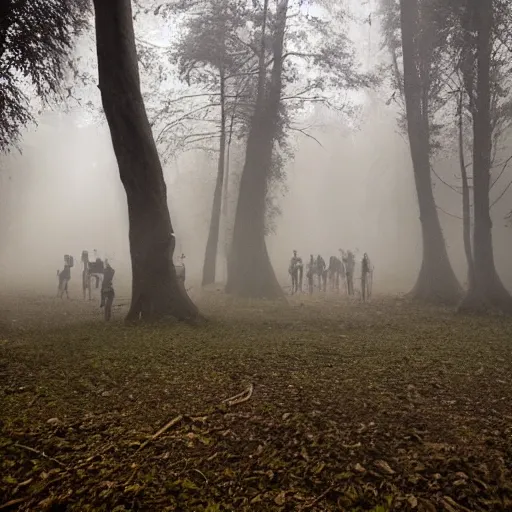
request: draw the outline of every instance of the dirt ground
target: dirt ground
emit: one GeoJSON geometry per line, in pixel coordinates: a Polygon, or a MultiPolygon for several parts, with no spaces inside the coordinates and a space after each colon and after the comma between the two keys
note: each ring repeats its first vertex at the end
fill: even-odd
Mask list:
{"type": "Polygon", "coordinates": [[[420,307],[398,298],[376,298],[368,305],[332,297],[295,297],[286,304],[233,300],[214,292],[195,299],[209,320],[200,326],[179,325],[127,328],[120,322],[122,307],[117,310],[117,320],[108,325],[102,322],[98,304],[25,295],[0,298],[0,510],[107,511],[386,511],[390,510],[449,511],[512,510],[512,452],[511,365],[512,321],[499,317],[461,317],[448,310],[420,307]]]}

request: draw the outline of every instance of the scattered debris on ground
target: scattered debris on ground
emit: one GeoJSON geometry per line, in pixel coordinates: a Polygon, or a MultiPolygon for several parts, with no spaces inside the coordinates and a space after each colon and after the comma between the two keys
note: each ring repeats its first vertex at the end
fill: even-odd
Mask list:
{"type": "MultiPolygon", "coordinates": [[[[447,512],[512,510],[512,404],[511,365],[512,321],[499,317],[466,317],[438,308],[421,308],[399,299],[375,299],[371,304],[351,303],[337,299],[292,298],[288,307],[262,302],[236,301],[217,295],[200,299],[201,309],[210,317],[208,324],[129,328],[115,322],[109,325],[88,319],[63,326],[37,326],[36,316],[2,332],[0,348],[0,510],[139,511],[402,511],[447,512]]],[[[45,322],[54,302],[49,301],[40,312],[45,322]]]]}

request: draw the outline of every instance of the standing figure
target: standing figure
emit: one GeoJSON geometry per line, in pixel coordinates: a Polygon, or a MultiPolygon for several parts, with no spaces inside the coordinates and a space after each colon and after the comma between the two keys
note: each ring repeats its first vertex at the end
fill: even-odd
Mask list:
{"type": "Polygon", "coordinates": [[[362,261],[361,283],[362,289],[362,300],[365,301],[371,297],[372,290],[373,274],[373,269],[370,260],[366,252],[364,254],[362,261]]]}
{"type": "Polygon", "coordinates": [[[340,270],[340,276],[345,294],[348,294],[348,290],[346,274],[345,262],[346,258],[346,254],[344,250],[340,248],[339,250],[340,270]]]}
{"type": "MultiPolygon", "coordinates": [[[[104,263],[99,257],[95,256],[95,262],[89,262],[89,254],[87,250],[82,250],[81,260],[83,264],[82,280],[83,297],[85,301],[87,294],[90,301],[91,299],[91,281],[93,277],[95,280],[95,288],[98,288],[103,276],[105,268],[104,263]]],[[[97,251],[95,249],[94,254],[96,255],[97,251]]]]}
{"type": "Polygon", "coordinates": [[[328,274],[329,283],[332,290],[336,290],[339,294],[342,263],[340,259],[334,256],[331,256],[329,261],[328,274]]]}
{"type": "Polygon", "coordinates": [[[321,288],[324,292],[326,291],[327,275],[327,269],[325,261],[321,255],[318,255],[316,261],[316,272],[318,276],[318,284],[320,290],[321,288]]]}
{"type": "Polygon", "coordinates": [[[106,258],[101,289],[101,299],[100,308],[105,306],[105,320],[108,321],[111,319],[112,306],[115,296],[115,292],[113,286],[113,281],[115,270],[112,268],[107,259],[106,258]]]}
{"type": "Polygon", "coordinates": [[[65,292],[67,297],[69,300],[68,285],[71,278],[71,268],[73,267],[74,263],[73,257],[69,255],[64,255],[64,267],[62,271],[57,270],[58,282],[58,290],[57,295],[62,299],[65,292]]]}
{"type": "Polygon", "coordinates": [[[310,258],[310,260],[307,266],[307,271],[306,275],[308,282],[308,290],[310,295],[314,294],[313,293],[314,283],[315,263],[313,255],[311,253],[310,258]]]}
{"type": "Polygon", "coordinates": [[[83,297],[85,301],[87,292],[89,300],[91,300],[91,277],[89,271],[89,254],[87,250],[82,250],[81,260],[83,265],[82,276],[82,283],[83,297]]]}
{"type": "Polygon", "coordinates": [[[353,281],[355,266],[355,258],[353,252],[349,250],[344,258],[345,272],[346,272],[347,288],[348,295],[350,296],[354,295],[354,288],[353,281]]]}
{"type": "Polygon", "coordinates": [[[289,267],[288,271],[291,276],[292,280],[292,294],[302,290],[303,270],[303,263],[301,257],[297,256],[297,252],[295,249],[293,252],[293,257],[291,258],[289,267]]]}

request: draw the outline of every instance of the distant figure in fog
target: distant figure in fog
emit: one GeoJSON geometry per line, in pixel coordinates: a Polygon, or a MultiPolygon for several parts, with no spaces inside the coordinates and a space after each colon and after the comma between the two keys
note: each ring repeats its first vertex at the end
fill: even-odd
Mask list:
{"type": "Polygon", "coordinates": [[[74,264],[73,257],[69,255],[64,255],[64,267],[62,271],[57,270],[58,282],[58,290],[57,295],[62,299],[65,292],[67,297],[69,300],[68,285],[71,278],[71,269],[74,264]]]}
{"type": "Polygon", "coordinates": [[[362,261],[361,277],[362,295],[362,300],[365,301],[371,297],[372,288],[373,272],[371,262],[366,252],[364,255],[362,261]]]}
{"type": "Polygon", "coordinates": [[[347,291],[349,296],[354,295],[354,288],[353,281],[355,266],[355,257],[352,251],[349,250],[344,258],[343,262],[345,267],[346,276],[347,284],[347,291]]]}
{"type": "Polygon", "coordinates": [[[302,290],[303,272],[303,265],[302,258],[298,257],[296,249],[293,252],[293,257],[291,258],[289,267],[288,271],[291,276],[292,280],[292,294],[302,290]]]}
{"type": "Polygon", "coordinates": [[[111,266],[106,258],[105,263],[103,277],[101,291],[101,299],[100,308],[105,306],[105,320],[108,321],[111,319],[112,306],[115,296],[115,292],[113,286],[113,281],[115,270],[111,266]]]}
{"type": "Polygon", "coordinates": [[[316,273],[318,277],[318,285],[320,290],[326,291],[327,277],[327,272],[328,274],[327,267],[325,261],[321,255],[318,255],[316,261],[316,273]]]}
{"type": "Polygon", "coordinates": [[[306,275],[308,282],[308,290],[310,295],[313,294],[314,282],[315,264],[314,257],[311,253],[310,258],[310,260],[307,266],[307,271],[306,275]]]}

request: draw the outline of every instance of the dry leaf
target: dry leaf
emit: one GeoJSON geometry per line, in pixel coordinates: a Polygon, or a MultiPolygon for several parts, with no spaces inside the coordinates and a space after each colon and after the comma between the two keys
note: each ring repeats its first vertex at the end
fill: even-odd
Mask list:
{"type": "Polygon", "coordinates": [[[394,475],[395,471],[391,468],[387,462],[382,460],[378,460],[374,462],[375,466],[384,473],[388,475],[394,475]]]}

